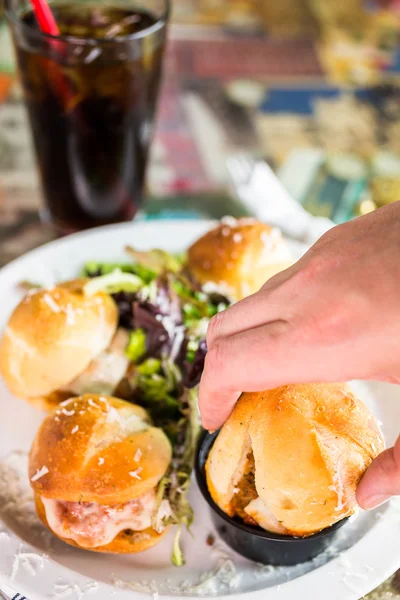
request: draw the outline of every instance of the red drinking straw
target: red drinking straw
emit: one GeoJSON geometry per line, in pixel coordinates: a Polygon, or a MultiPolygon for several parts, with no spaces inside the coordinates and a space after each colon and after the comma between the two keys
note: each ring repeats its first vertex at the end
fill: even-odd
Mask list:
{"type": "MultiPolygon", "coordinates": [[[[42,32],[56,37],[60,35],[60,31],[53,14],[46,0],[31,0],[33,10],[39,26],[42,32]]],[[[68,104],[71,99],[71,94],[67,87],[66,82],[59,69],[53,64],[48,66],[50,76],[52,77],[55,88],[64,106],[68,106],[68,104]]],[[[56,49],[55,43],[50,42],[54,49],[56,49]]]]}
{"type": "Polygon", "coordinates": [[[46,0],[31,0],[34,12],[40,28],[44,33],[56,36],[60,35],[59,29],[55,20],[52,12],[46,0]]]}

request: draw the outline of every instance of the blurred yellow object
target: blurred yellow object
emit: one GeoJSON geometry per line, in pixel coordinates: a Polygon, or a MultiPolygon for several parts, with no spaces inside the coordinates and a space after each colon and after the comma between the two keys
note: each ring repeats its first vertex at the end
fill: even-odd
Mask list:
{"type": "Polygon", "coordinates": [[[256,0],[198,0],[196,6],[195,21],[204,24],[212,24],[227,25],[245,29],[249,27],[253,29],[260,23],[260,18],[257,9],[256,0]]]}
{"type": "Polygon", "coordinates": [[[375,110],[364,102],[358,100],[356,96],[351,93],[346,93],[334,98],[317,98],[314,103],[314,116],[318,134],[318,144],[330,153],[349,152],[368,160],[377,150],[379,143],[378,133],[379,129],[375,110]]]}
{"type": "Polygon", "coordinates": [[[387,205],[400,199],[400,176],[376,176],[371,181],[371,190],[373,202],[379,207],[387,205]]]}
{"type": "Polygon", "coordinates": [[[225,90],[226,94],[230,101],[238,105],[251,109],[255,109],[259,107],[262,101],[266,96],[267,86],[259,80],[236,79],[226,83],[225,90]]]}
{"type": "Polygon", "coordinates": [[[367,17],[364,7],[364,0],[308,0],[308,4],[313,15],[318,22],[322,30],[330,31],[336,29],[344,29],[348,31],[353,31],[364,27],[364,22],[367,17]]]}
{"type": "Polygon", "coordinates": [[[333,81],[340,84],[361,85],[373,85],[378,83],[380,72],[380,66],[382,62],[381,52],[372,44],[368,42],[355,39],[345,31],[337,29],[330,31],[324,35],[320,44],[320,56],[326,70],[333,81]]]}
{"type": "Polygon", "coordinates": [[[390,64],[393,58],[393,53],[397,48],[400,29],[400,17],[395,11],[381,10],[372,14],[363,9],[363,3],[359,0],[333,1],[309,0],[321,28],[321,42],[320,55],[325,68],[335,82],[344,84],[357,85],[374,85],[380,82],[383,70],[390,64]]]}
{"type": "Polygon", "coordinates": [[[258,11],[264,23],[265,29],[270,33],[275,35],[290,36],[301,36],[316,33],[318,29],[316,20],[309,6],[309,0],[278,0],[277,2],[272,0],[257,0],[258,11]]]}
{"type": "Polygon", "coordinates": [[[361,201],[357,208],[357,216],[362,216],[372,212],[377,208],[376,204],[374,203],[372,199],[368,198],[362,201],[361,201]]]}

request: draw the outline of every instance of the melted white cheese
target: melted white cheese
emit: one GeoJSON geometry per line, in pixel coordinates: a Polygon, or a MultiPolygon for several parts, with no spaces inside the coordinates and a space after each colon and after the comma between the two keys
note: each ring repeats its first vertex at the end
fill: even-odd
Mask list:
{"type": "Polygon", "coordinates": [[[153,490],[141,496],[124,504],[110,506],[91,503],[65,502],[53,499],[41,498],[44,506],[48,523],[53,532],[63,538],[70,539],[82,546],[88,548],[93,548],[109,544],[122,530],[129,529],[136,531],[143,531],[151,526],[153,517],[156,510],[156,498],[155,491],[153,490]]]}
{"type": "Polygon", "coordinates": [[[276,518],[267,508],[261,499],[259,497],[249,503],[244,509],[247,514],[262,528],[268,531],[275,533],[284,534],[288,532],[283,526],[276,518]]]}
{"type": "Polygon", "coordinates": [[[120,328],[116,333],[108,348],[93,359],[85,371],[76,378],[67,386],[69,391],[80,396],[87,393],[94,393],[108,395],[112,395],[115,389],[118,385],[125,375],[129,364],[129,359],[125,354],[125,350],[129,339],[128,332],[120,328]]]}

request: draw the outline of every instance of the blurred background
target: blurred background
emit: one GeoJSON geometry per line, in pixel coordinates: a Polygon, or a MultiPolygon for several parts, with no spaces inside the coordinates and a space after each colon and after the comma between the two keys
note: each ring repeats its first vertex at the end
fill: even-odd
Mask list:
{"type": "MultiPolygon", "coordinates": [[[[238,199],[226,165],[230,156],[244,154],[266,159],[292,196],[313,214],[328,217],[338,223],[400,198],[400,47],[398,43],[400,22],[400,0],[392,0],[174,0],[164,80],[150,167],[148,171],[148,199],[144,211],[155,216],[220,216],[226,213],[241,214],[247,210],[238,199]]],[[[3,243],[2,262],[48,238],[50,232],[38,225],[37,212],[40,196],[20,89],[15,76],[13,54],[4,15],[4,9],[0,9],[0,208],[0,238],[9,238],[9,245],[3,243]]]]}

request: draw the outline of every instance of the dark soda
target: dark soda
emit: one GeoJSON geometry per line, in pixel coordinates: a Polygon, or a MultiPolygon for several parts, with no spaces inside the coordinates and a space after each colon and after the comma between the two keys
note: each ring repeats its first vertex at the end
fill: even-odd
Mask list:
{"type": "Polygon", "coordinates": [[[39,33],[33,12],[22,15],[20,30],[14,24],[14,38],[18,60],[49,219],[64,231],[78,230],[107,223],[131,220],[140,205],[142,198],[146,165],[152,133],[160,79],[165,37],[165,25],[147,12],[103,5],[85,4],[51,5],[61,36],[56,38],[39,33]]]}

